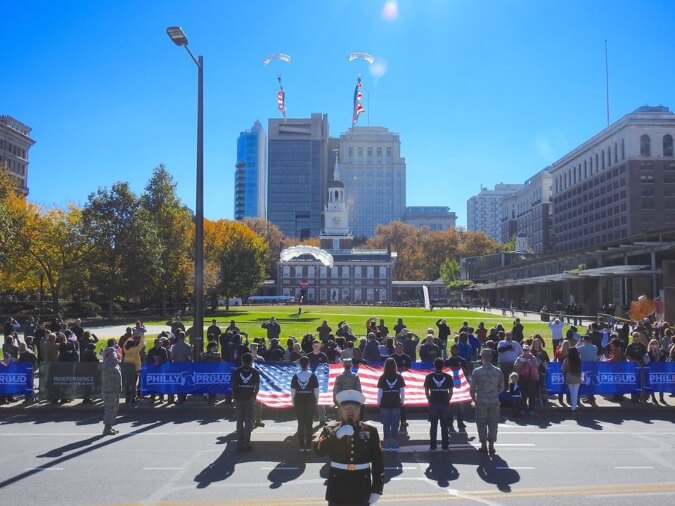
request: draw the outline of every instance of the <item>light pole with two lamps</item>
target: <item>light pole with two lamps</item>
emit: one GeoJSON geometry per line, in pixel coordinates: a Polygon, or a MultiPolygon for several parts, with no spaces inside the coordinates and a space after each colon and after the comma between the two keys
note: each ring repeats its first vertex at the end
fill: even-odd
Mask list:
{"type": "Polygon", "coordinates": [[[195,297],[193,331],[192,337],[196,356],[200,352],[203,344],[204,308],[203,301],[203,276],[204,272],[203,253],[203,158],[203,73],[204,63],[201,55],[196,58],[189,48],[187,38],[181,27],[169,27],[166,31],[171,40],[178,46],[184,47],[191,58],[198,67],[198,107],[197,130],[197,155],[196,178],[196,198],[195,219],[196,223],[195,240],[196,244],[195,251],[195,281],[194,285],[195,297]]]}

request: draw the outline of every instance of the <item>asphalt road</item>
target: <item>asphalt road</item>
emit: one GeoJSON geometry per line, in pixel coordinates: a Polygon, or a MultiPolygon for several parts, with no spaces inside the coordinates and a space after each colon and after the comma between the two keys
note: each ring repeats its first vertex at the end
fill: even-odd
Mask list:
{"type": "MultiPolygon", "coordinates": [[[[120,435],[101,437],[100,417],[91,413],[71,412],[2,415],[0,422],[0,501],[3,506],[44,504],[76,506],[113,505],[298,505],[323,504],[325,461],[314,455],[300,453],[291,437],[296,425],[285,413],[266,412],[278,417],[253,433],[254,451],[238,454],[231,408],[218,407],[211,411],[190,412],[128,413],[119,419],[120,435]]],[[[583,414],[571,421],[564,412],[501,423],[496,458],[477,454],[475,425],[470,424],[468,433],[454,436],[450,452],[427,452],[428,425],[424,419],[411,419],[409,438],[399,453],[386,453],[386,484],[382,504],[418,505],[437,504],[539,505],[543,504],[646,505],[672,504],[675,499],[675,418],[671,409],[658,412],[629,413],[630,420],[621,420],[621,412],[583,414]]]]}

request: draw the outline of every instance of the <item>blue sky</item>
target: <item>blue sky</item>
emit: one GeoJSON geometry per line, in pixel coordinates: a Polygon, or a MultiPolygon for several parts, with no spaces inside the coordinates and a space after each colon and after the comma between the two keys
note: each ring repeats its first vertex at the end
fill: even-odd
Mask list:
{"type": "Polygon", "coordinates": [[[245,1],[109,0],[0,0],[2,57],[0,87],[0,114],[8,114],[31,126],[36,143],[30,154],[30,200],[48,205],[84,204],[89,193],[124,179],[140,194],[156,164],[164,163],[177,180],[179,195],[193,208],[196,122],[196,68],[184,51],[170,43],[164,28],[180,24],[188,35],[192,51],[205,57],[205,215],[212,219],[233,217],[233,181],[237,135],[259,119],[266,127],[268,118],[280,116],[276,107],[277,73],[283,76],[289,117],[305,117],[314,112],[328,113],[331,135],[337,136],[350,127],[353,89],[357,74],[362,74],[365,112],[359,125],[384,126],[400,134],[407,170],[407,205],[446,205],[458,214],[458,225],[466,225],[466,200],[485,186],[501,182],[522,182],[606,126],[604,39],[609,42],[610,116],[612,122],[643,104],[675,106],[675,1],[409,0],[249,0],[245,1]],[[373,54],[382,65],[374,69],[364,61],[346,62],[347,54],[360,51],[373,54]],[[293,63],[261,65],[265,55],[280,52],[292,55],[293,63]]]}

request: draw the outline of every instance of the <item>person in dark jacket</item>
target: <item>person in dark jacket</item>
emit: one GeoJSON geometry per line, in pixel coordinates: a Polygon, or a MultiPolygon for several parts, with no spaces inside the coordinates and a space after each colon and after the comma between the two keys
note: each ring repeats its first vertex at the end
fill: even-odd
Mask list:
{"type": "Polygon", "coordinates": [[[281,328],[279,324],[276,320],[275,317],[271,317],[269,321],[262,323],[261,327],[267,330],[267,337],[270,341],[273,339],[279,339],[281,332],[281,328]]]}
{"type": "Polygon", "coordinates": [[[365,347],[363,351],[363,359],[370,363],[377,363],[382,361],[379,350],[379,343],[377,342],[375,334],[371,332],[367,337],[367,342],[365,347]]]}
{"type": "Polygon", "coordinates": [[[438,337],[441,343],[442,358],[444,359],[447,358],[447,344],[448,338],[451,333],[451,329],[447,324],[445,319],[439,319],[436,323],[438,330],[438,337]]]}
{"type": "Polygon", "coordinates": [[[232,375],[232,392],[235,403],[237,422],[236,426],[237,434],[237,447],[238,451],[251,451],[253,448],[250,442],[250,438],[253,427],[254,410],[255,402],[260,386],[260,376],[257,370],[252,367],[252,357],[250,353],[245,353],[242,358],[242,365],[235,370],[232,375]]]}

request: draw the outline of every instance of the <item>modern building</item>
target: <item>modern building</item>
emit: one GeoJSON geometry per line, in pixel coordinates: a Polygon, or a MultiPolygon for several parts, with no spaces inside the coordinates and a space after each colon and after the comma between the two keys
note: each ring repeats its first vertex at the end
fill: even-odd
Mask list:
{"type": "Polygon", "coordinates": [[[245,218],[266,218],[267,194],[267,135],[261,123],[257,120],[249,131],[240,132],[237,142],[237,159],[235,175],[234,217],[238,220],[245,218]]]}
{"type": "Polygon", "coordinates": [[[24,195],[28,195],[29,191],[28,185],[29,151],[31,147],[35,142],[30,136],[31,132],[31,128],[10,116],[4,115],[0,115],[0,168],[4,168],[17,181],[17,190],[21,191],[24,195]]]}
{"type": "Polygon", "coordinates": [[[394,133],[383,127],[353,127],[340,136],[339,149],[339,158],[341,166],[341,175],[346,191],[350,213],[350,228],[354,236],[360,238],[372,238],[378,225],[386,225],[393,221],[401,221],[406,210],[406,163],[400,152],[401,142],[398,134],[394,133]]]}
{"type": "Polygon", "coordinates": [[[450,211],[448,206],[407,206],[402,221],[407,224],[419,227],[425,227],[430,231],[444,231],[455,228],[456,224],[456,214],[450,211]]]}
{"type": "Polygon", "coordinates": [[[552,177],[546,168],[526,181],[523,188],[503,200],[501,204],[501,242],[506,242],[515,236],[517,245],[517,251],[529,251],[540,254],[551,251],[551,207],[552,177]]]}
{"type": "Polygon", "coordinates": [[[382,303],[392,300],[392,276],[396,254],[385,250],[361,250],[353,248],[353,238],[349,225],[349,209],[347,203],[345,186],[339,179],[342,167],[335,166],[334,179],[328,184],[327,202],[324,212],[325,228],[320,235],[321,247],[296,246],[282,250],[279,263],[277,284],[280,294],[300,298],[307,302],[324,303],[346,303],[369,304],[382,303]]]}
{"type": "Polygon", "coordinates": [[[675,115],[665,106],[652,107],[644,106],[623,117],[552,164],[550,171],[553,181],[553,233],[555,237],[555,252],[565,252],[628,238],[660,228],[675,226],[675,160],[673,146],[675,134],[675,115]]]}
{"type": "Polygon", "coordinates": [[[322,215],[326,202],[329,160],[328,151],[329,127],[327,114],[312,113],[310,118],[270,119],[268,125],[268,174],[267,197],[267,219],[279,227],[284,235],[301,239],[319,236],[322,226],[322,215]]]}
{"type": "Polygon", "coordinates": [[[467,230],[476,232],[479,231],[483,232],[490,237],[498,241],[502,240],[501,224],[502,220],[501,207],[502,201],[508,197],[512,196],[525,186],[522,184],[508,184],[500,183],[492,190],[481,186],[480,193],[468,199],[467,204],[467,230]]]}

